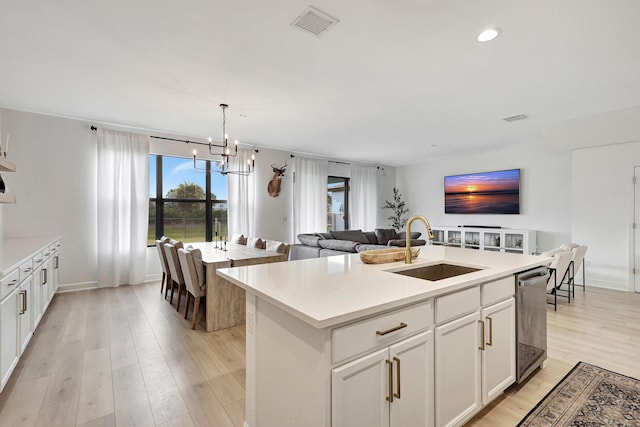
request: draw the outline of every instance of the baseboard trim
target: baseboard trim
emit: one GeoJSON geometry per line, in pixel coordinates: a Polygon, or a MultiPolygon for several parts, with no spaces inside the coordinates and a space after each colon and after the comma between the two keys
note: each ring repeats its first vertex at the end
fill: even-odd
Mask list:
{"type": "MultiPolygon", "coordinates": [[[[588,292],[589,287],[606,288],[604,289],[623,291],[630,291],[627,283],[614,283],[605,281],[595,280],[590,280],[587,282],[586,289],[588,292]]],[[[579,289],[583,286],[582,285],[576,287],[579,289]]]]}
{"type": "Polygon", "coordinates": [[[146,275],[145,278],[145,283],[158,281],[162,280],[162,275],[160,274],[154,274],[150,275],[146,275]]]}
{"type": "Polygon", "coordinates": [[[94,281],[95,282],[87,282],[75,283],[71,284],[59,285],[55,293],[63,293],[84,290],[98,289],[98,283],[94,281]]]}

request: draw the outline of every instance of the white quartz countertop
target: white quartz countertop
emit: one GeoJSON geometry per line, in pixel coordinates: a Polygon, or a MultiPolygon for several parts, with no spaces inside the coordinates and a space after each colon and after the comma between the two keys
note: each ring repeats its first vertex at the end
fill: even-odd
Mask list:
{"type": "Polygon", "coordinates": [[[418,258],[410,265],[400,262],[381,264],[364,264],[357,254],[336,256],[242,267],[219,269],[218,274],[249,292],[317,328],[331,327],[350,321],[486,282],[512,275],[547,263],[551,258],[430,245],[422,247],[418,258]],[[392,273],[394,271],[434,264],[443,262],[472,267],[480,267],[479,271],[436,281],[429,281],[392,273]]]}
{"type": "Polygon", "coordinates": [[[24,261],[49,245],[55,242],[59,238],[51,237],[44,237],[40,238],[27,238],[5,239],[0,239],[0,277],[9,273],[20,265],[24,261]]]}

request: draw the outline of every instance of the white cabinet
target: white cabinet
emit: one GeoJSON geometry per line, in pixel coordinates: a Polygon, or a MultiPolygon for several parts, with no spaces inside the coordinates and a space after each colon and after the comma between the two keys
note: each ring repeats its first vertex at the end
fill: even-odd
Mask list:
{"type": "Polygon", "coordinates": [[[33,285],[33,279],[30,275],[21,285],[19,289],[17,302],[18,306],[18,327],[19,335],[18,333],[19,354],[21,355],[26,348],[33,334],[31,314],[31,297],[33,285]]]}
{"type": "Polygon", "coordinates": [[[20,356],[25,350],[49,303],[57,287],[58,275],[58,262],[57,255],[60,244],[57,240],[53,243],[44,239],[39,242],[47,245],[34,247],[34,241],[25,241],[17,240],[6,240],[2,242],[3,246],[13,250],[14,260],[7,271],[0,272],[0,375],[1,379],[0,390],[4,387],[17,363],[20,356]],[[15,256],[15,252],[23,252],[25,257],[15,256]],[[16,265],[15,260],[20,260],[16,265]]]}
{"type": "Polygon", "coordinates": [[[332,427],[368,427],[372,426],[389,427],[432,427],[434,422],[433,405],[433,331],[427,331],[333,369],[332,374],[332,427]]]}
{"type": "Polygon", "coordinates": [[[480,344],[480,312],[476,311],[456,320],[448,322],[435,328],[435,404],[436,426],[445,426],[458,425],[479,409],[481,404],[480,395],[480,368],[481,356],[479,348],[480,344]]]}
{"type": "Polygon", "coordinates": [[[515,288],[515,279],[511,276],[437,298],[436,299],[436,322],[442,322],[435,327],[435,413],[437,426],[456,426],[461,425],[482,408],[503,392],[507,387],[515,382],[516,369],[515,304],[514,294],[515,288]]]}
{"type": "Polygon", "coordinates": [[[515,352],[516,348],[515,319],[515,300],[513,297],[504,301],[482,309],[482,317],[484,324],[484,343],[482,354],[482,403],[486,405],[505,390],[508,386],[515,382],[516,368],[515,352]]]}
{"type": "Polygon", "coordinates": [[[434,233],[434,240],[430,242],[435,245],[444,245],[491,251],[497,251],[510,253],[527,254],[531,254],[537,251],[536,232],[532,230],[521,230],[497,228],[451,227],[440,226],[434,226],[432,229],[434,233]]]}
{"type": "Polygon", "coordinates": [[[4,387],[17,363],[19,358],[18,337],[18,301],[21,300],[18,290],[16,290],[0,303],[0,376],[2,381],[0,390],[4,387]]]}

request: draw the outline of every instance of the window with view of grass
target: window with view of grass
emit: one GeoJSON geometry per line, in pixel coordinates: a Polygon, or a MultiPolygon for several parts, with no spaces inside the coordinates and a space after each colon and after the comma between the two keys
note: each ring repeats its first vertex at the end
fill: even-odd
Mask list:
{"type": "Polygon", "coordinates": [[[227,186],[226,177],[216,172],[218,167],[216,163],[208,160],[198,160],[194,169],[192,159],[157,155],[150,155],[149,221],[148,244],[153,245],[156,239],[163,235],[186,242],[211,241],[215,235],[214,224],[219,222],[222,235],[227,235],[227,186]]]}

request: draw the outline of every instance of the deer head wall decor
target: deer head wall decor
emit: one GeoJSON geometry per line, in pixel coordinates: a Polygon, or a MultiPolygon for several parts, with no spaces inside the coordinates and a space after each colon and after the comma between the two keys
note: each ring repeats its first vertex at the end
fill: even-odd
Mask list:
{"type": "Polygon", "coordinates": [[[273,170],[274,174],[273,178],[269,182],[267,188],[268,194],[272,197],[278,197],[280,192],[281,186],[282,177],[283,177],[286,170],[287,164],[286,164],[280,168],[279,168],[272,164],[271,166],[273,170]]]}

